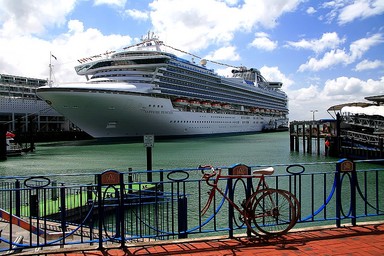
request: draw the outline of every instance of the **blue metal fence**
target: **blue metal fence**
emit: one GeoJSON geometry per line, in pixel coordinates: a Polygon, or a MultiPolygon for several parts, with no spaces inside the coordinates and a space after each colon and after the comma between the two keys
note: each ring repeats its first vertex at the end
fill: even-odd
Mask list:
{"type": "MultiPolygon", "coordinates": [[[[207,192],[210,188],[201,179],[200,170],[193,169],[163,170],[152,171],[152,182],[147,182],[147,171],[136,171],[120,172],[113,170],[108,170],[98,174],[84,174],[68,178],[64,175],[55,175],[23,177],[0,177],[0,252],[5,251],[80,244],[98,244],[101,248],[107,243],[118,243],[122,246],[139,241],[166,240],[200,236],[246,234],[246,227],[237,213],[232,216],[231,205],[219,194],[214,197],[212,205],[203,217],[200,213],[208,198],[207,192]],[[83,184],[68,183],[67,180],[82,180],[83,184]]],[[[297,197],[301,205],[300,216],[295,228],[327,224],[332,224],[338,227],[347,222],[355,226],[359,219],[366,221],[383,219],[384,211],[384,171],[383,160],[373,160],[357,161],[341,160],[337,162],[328,162],[282,165],[275,165],[275,174],[265,178],[270,187],[289,191],[297,197]]],[[[239,206],[245,198],[250,185],[243,179],[232,180],[222,179],[218,185],[226,193],[233,192],[232,198],[239,206]]],[[[250,169],[259,169],[266,166],[255,166],[250,169]]],[[[221,167],[226,172],[231,167],[221,167]]],[[[258,182],[253,178],[252,183],[258,182]]]]}

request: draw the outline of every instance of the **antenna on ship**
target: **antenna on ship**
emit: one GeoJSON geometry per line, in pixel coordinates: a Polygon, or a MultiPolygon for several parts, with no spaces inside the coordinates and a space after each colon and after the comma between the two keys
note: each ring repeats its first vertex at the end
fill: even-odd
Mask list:
{"type": "Polygon", "coordinates": [[[53,70],[52,59],[53,57],[56,61],[57,60],[56,56],[54,56],[50,51],[50,55],[49,70],[49,77],[48,84],[51,88],[53,83],[52,78],[53,70]]]}

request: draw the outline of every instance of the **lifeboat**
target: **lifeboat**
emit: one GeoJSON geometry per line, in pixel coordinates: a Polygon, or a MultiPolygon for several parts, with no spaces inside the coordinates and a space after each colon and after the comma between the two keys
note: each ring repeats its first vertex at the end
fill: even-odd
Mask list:
{"type": "Polygon", "coordinates": [[[189,104],[189,102],[185,99],[176,99],[174,102],[175,105],[178,106],[188,106],[189,104]]]}
{"type": "Polygon", "coordinates": [[[201,105],[201,103],[199,101],[195,100],[191,100],[190,103],[191,106],[196,107],[200,107],[201,105]]]}
{"type": "Polygon", "coordinates": [[[209,102],[203,102],[202,101],[201,106],[205,108],[210,108],[211,107],[211,103],[209,102]]]}
{"type": "Polygon", "coordinates": [[[229,104],[222,104],[222,108],[224,109],[228,109],[227,110],[231,108],[231,105],[229,104]]]}
{"type": "Polygon", "coordinates": [[[222,107],[220,103],[212,103],[212,108],[217,109],[221,109],[222,107]]]}

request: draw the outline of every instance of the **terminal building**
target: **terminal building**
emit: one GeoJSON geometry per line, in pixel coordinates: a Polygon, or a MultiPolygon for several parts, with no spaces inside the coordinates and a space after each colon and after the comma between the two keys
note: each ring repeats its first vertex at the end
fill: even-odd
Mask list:
{"type": "Polygon", "coordinates": [[[33,124],[33,132],[48,132],[69,131],[76,130],[76,127],[67,119],[56,111],[48,104],[37,96],[36,89],[47,84],[48,80],[26,77],[9,75],[5,74],[0,74],[0,123],[6,126],[7,130],[22,133],[31,132],[30,126],[33,124]]]}

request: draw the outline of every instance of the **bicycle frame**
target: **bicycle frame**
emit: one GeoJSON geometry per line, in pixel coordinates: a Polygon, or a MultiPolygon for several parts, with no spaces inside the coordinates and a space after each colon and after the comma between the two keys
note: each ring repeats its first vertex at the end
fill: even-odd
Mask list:
{"type": "Polygon", "coordinates": [[[270,189],[265,180],[265,175],[272,175],[275,170],[271,167],[265,169],[255,170],[251,174],[243,169],[238,169],[235,174],[227,175],[222,175],[221,167],[216,169],[211,166],[199,166],[202,168],[203,178],[208,185],[212,187],[206,204],[201,211],[202,215],[206,213],[210,206],[217,190],[241,216],[240,219],[246,224],[248,232],[258,235],[270,236],[286,234],[296,223],[300,215],[300,204],[296,197],[288,191],[277,189],[270,189]],[[244,178],[251,179],[258,178],[259,180],[255,191],[252,183],[249,183],[253,190],[251,195],[246,195],[245,200],[241,203],[242,209],[217,186],[220,179],[242,179],[244,178]],[[204,169],[211,168],[211,173],[205,173],[204,169]]]}
{"type": "Polygon", "coordinates": [[[247,219],[246,211],[242,209],[234,202],[217,186],[220,179],[231,179],[254,178],[258,178],[259,180],[258,185],[257,183],[256,191],[263,189],[269,188],[265,180],[264,174],[255,175],[222,175],[222,168],[217,168],[218,172],[211,166],[205,166],[201,168],[211,168],[212,172],[211,174],[204,173],[203,178],[210,187],[212,187],[211,191],[209,192],[209,196],[208,200],[206,204],[202,209],[201,214],[203,215],[206,213],[210,206],[214,197],[216,191],[218,191],[230,204],[232,206],[243,216],[247,219]],[[215,177],[214,181],[210,183],[211,177],[215,177]]]}

